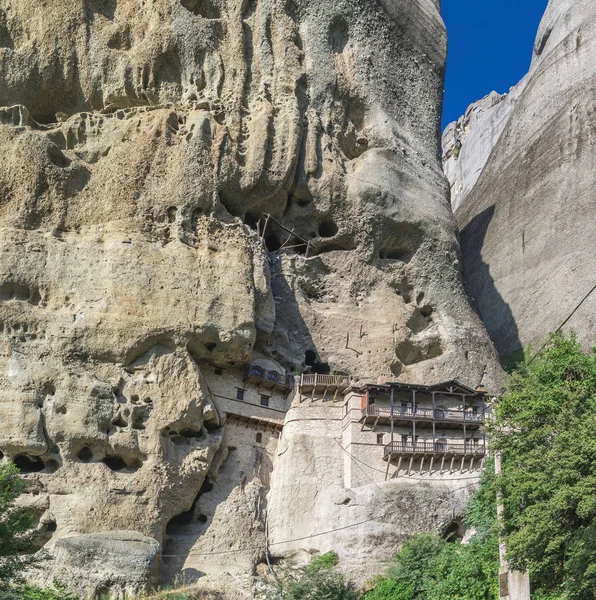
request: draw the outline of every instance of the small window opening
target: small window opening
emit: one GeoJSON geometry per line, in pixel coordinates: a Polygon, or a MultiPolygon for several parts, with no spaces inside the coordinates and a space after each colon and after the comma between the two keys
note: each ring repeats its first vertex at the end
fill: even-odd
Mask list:
{"type": "Polygon", "coordinates": [[[214,374],[219,376],[223,375],[223,369],[218,367],[217,367],[215,368],[214,369],[214,374]]]}
{"type": "Polygon", "coordinates": [[[262,443],[262,433],[257,433],[256,436],[256,443],[262,443]]]}
{"type": "Polygon", "coordinates": [[[245,390],[240,388],[237,388],[236,391],[236,399],[241,401],[244,400],[245,392],[245,390]]]}
{"type": "Polygon", "coordinates": [[[377,434],[377,443],[378,445],[382,445],[384,440],[384,434],[377,434]]]}
{"type": "Polygon", "coordinates": [[[269,407],[270,397],[263,395],[261,395],[260,400],[260,402],[261,406],[265,407],[269,407]]]}

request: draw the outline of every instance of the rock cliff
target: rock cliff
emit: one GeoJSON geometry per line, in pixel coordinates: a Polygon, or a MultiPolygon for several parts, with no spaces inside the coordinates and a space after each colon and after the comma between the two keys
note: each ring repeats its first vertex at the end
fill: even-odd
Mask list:
{"type": "Polygon", "coordinates": [[[459,247],[439,158],[438,131],[446,42],[437,0],[391,1],[245,0],[78,0],[44,3],[0,0],[0,287],[0,452],[21,467],[31,486],[23,500],[36,508],[54,558],[37,579],[66,574],[82,595],[134,592],[166,576],[182,575],[237,598],[249,591],[254,566],[264,559],[267,539],[276,540],[279,555],[329,546],[318,530],[292,519],[305,509],[317,526],[355,527],[365,515],[380,545],[377,554],[370,539],[335,538],[348,564],[364,552],[372,562],[413,531],[432,527],[457,513],[468,493],[453,477],[410,493],[410,483],[358,483],[353,506],[345,505],[344,453],[328,434],[341,406],[290,410],[296,372],[338,373],[357,382],[375,382],[380,378],[430,384],[457,378],[470,385],[498,386],[500,371],[484,327],[469,306],[462,285],[459,247]],[[382,511],[402,497],[398,525],[382,511]],[[323,487],[334,491],[314,501],[323,487]]]}
{"type": "MultiPolygon", "coordinates": [[[[452,198],[460,230],[466,282],[470,294],[500,354],[507,356],[522,346],[539,344],[547,334],[562,324],[596,283],[590,258],[596,225],[593,220],[594,154],[592,116],[596,94],[593,68],[596,50],[596,5],[588,1],[551,0],[539,28],[529,73],[506,97],[492,95],[470,108],[461,121],[448,127],[444,136],[445,167],[452,186],[452,198]]],[[[575,330],[583,344],[594,344],[596,297],[591,296],[566,325],[575,330]]]]}

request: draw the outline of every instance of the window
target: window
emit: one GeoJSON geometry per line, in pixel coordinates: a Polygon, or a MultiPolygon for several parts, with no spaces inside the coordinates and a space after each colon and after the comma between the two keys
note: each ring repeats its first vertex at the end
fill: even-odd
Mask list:
{"type": "Polygon", "coordinates": [[[219,376],[223,375],[223,369],[218,367],[217,367],[215,368],[214,369],[214,374],[219,376]]]}
{"type": "Polygon", "coordinates": [[[245,390],[241,388],[236,388],[236,399],[239,400],[244,400],[244,398],[245,390]]]}
{"type": "Polygon", "coordinates": [[[384,436],[381,432],[381,434],[377,434],[377,443],[378,445],[382,445],[383,443],[384,436]]]}
{"type": "Polygon", "coordinates": [[[270,397],[263,395],[261,395],[260,400],[260,402],[261,406],[265,407],[269,407],[269,405],[270,397]]]}
{"type": "Polygon", "coordinates": [[[262,443],[262,433],[257,433],[256,436],[256,443],[262,443]]]}

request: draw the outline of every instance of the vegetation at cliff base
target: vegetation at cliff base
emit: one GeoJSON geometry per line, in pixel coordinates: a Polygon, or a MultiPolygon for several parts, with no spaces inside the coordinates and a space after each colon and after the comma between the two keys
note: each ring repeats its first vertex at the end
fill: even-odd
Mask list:
{"type": "Polygon", "coordinates": [[[264,594],[265,600],[357,600],[357,594],[346,581],[342,573],[335,569],[339,561],[337,554],[332,551],[318,557],[314,557],[308,565],[298,568],[286,568],[276,573],[275,581],[269,585],[269,589],[264,594]]]}
{"type": "Polygon", "coordinates": [[[34,554],[38,549],[37,540],[37,535],[34,529],[35,517],[32,510],[16,506],[16,500],[25,489],[25,483],[19,476],[19,471],[12,463],[5,461],[0,463],[0,585],[18,580],[24,569],[36,562],[34,554]]]}
{"type": "Polygon", "coordinates": [[[449,541],[438,535],[422,534],[412,538],[395,558],[385,577],[376,582],[373,589],[364,596],[365,600],[499,600],[498,581],[499,557],[496,515],[496,493],[494,469],[489,465],[483,476],[479,490],[468,505],[465,524],[477,532],[466,545],[461,540],[449,541]]]}
{"type": "Polygon", "coordinates": [[[552,335],[544,349],[532,363],[512,374],[508,393],[498,402],[495,424],[491,433],[493,448],[501,452],[503,463],[502,475],[498,483],[503,496],[505,509],[503,534],[510,564],[519,569],[529,568],[533,589],[538,593],[557,594],[570,600],[593,600],[596,596],[596,351],[584,353],[573,335],[552,335]]]}

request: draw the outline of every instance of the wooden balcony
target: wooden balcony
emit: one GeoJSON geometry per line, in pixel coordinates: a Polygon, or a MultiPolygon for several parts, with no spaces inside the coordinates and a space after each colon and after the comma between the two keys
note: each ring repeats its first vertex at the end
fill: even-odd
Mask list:
{"type": "Polygon", "coordinates": [[[433,423],[440,424],[443,429],[459,429],[465,424],[467,428],[471,430],[480,428],[485,422],[484,416],[481,411],[467,410],[438,409],[426,408],[394,407],[392,412],[390,407],[371,404],[362,409],[361,423],[373,422],[375,426],[379,424],[389,424],[393,421],[394,426],[408,426],[415,421],[418,428],[432,427],[433,423]]]}
{"type": "Polygon", "coordinates": [[[259,388],[269,389],[273,391],[278,390],[287,392],[293,387],[294,381],[294,377],[287,375],[283,375],[275,371],[269,371],[257,365],[251,364],[246,370],[244,380],[259,386],[259,388]]]}
{"type": "Polygon", "coordinates": [[[426,441],[414,443],[410,442],[393,442],[384,447],[384,460],[391,460],[395,458],[409,456],[407,457],[420,458],[426,456],[461,457],[461,458],[472,457],[483,458],[486,454],[486,447],[483,445],[465,444],[450,444],[439,442],[433,443],[431,439],[426,441]]]}
{"type": "Polygon", "coordinates": [[[350,387],[351,381],[350,377],[335,375],[311,374],[303,374],[300,378],[299,389],[302,396],[310,393],[314,397],[315,393],[323,393],[323,400],[329,395],[333,395],[333,399],[350,387]]]}

